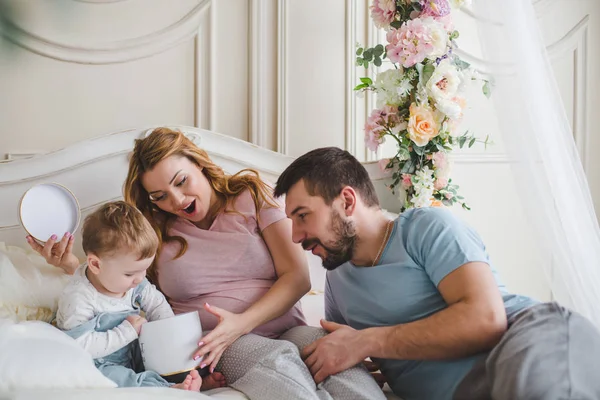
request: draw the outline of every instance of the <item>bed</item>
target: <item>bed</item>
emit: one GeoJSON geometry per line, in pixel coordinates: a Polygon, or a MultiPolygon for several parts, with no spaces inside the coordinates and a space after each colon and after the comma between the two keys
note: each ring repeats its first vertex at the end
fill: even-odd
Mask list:
{"type": "MultiPolygon", "coordinates": [[[[20,198],[27,189],[38,183],[55,182],[68,187],[77,197],[84,217],[101,203],[122,198],[122,186],[127,170],[127,158],[135,139],[145,136],[153,127],[146,127],[139,129],[130,129],[79,142],[63,149],[28,159],[0,162],[0,256],[0,301],[4,314],[17,310],[20,319],[47,321],[66,277],[44,263],[42,259],[29,251],[25,239],[26,233],[20,225],[17,211],[20,198]]],[[[264,179],[273,182],[294,158],[261,148],[241,140],[201,129],[183,126],[169,126],[184,132],[194,143],[208,151],[214,161],[230,173],[246,168],[253,168],[259,171],[264,179]]],[[[100,385],[93,389],[70,388],[68,378],[65,386],[43,391],[43,398],[84,398],[89,399],[124,396],[129,399],[142,398],[192,398],[245,399],[246,397],[232,389],[220,389],[193,395],[180,391],[141,388],[116,390],[100,385]]],[[[325,274],[318,258],[307,253],[313,290],[302,300],[305,313],[311,325],[317,325],[323,314],[323,303],[322,292],[325,274]]],[[[400,202],[384,187],[388,176],[381,172],[377,163],[365,163],[385,209],[392,213],[397,212],[400,202]]],[[[35,356],[35,360],[20,361],[9,368],[17,372],[19,363],[41,363],[54,344],[40,343],[41,348],[35,356]]],[[[40,389],[20,389],[10,393],[9,398],[22,399],[40,397],[40,389]]],[[[79,230],[76,235],[76,254],[82,259],[79,230]]],[[[54,372],[49,366],[38,374],[55,373],[61,366],[54,366],[54,372]]],[[[45,322],[34,322],[35,329],[47,329],[41,323],[55,330],[45,322]]],[[[3,347],[3,339],[0,333],[0,353],[6,353],[3,347]]],[[[69,345],[57,339],[57,347],[69,345]]],[[[25,340],[28,331],[23,331],[20,338],[25,340]]],[[[64,375],[53,380],[57,386],[64,375]]],[[[2,386],[0,381],[0,398],[8,394],[1,392],[2,386]]],[[[7,319],[0,319],[7,327],[7,319]]],[[[3,367],[0,359],[0,374],[3,367]]],[[[388,393],[390,399],[397,398],[388,393]]]]}

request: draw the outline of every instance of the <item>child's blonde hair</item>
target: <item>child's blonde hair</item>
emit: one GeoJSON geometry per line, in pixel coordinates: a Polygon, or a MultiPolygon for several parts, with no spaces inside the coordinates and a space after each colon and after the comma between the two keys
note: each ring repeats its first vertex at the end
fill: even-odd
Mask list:
{"type": "Polygon", "coordinates": [[[86,255],[92,253],[98,257],[110,256],[123,251],[135,252],[138,256],[138,260],[149,258],[156,254],[159,243],[158,237],[151,225],[139,210],[123,201],[115,201],[104,204],[85,219],[82,232],[82,246],[86,255]]]}

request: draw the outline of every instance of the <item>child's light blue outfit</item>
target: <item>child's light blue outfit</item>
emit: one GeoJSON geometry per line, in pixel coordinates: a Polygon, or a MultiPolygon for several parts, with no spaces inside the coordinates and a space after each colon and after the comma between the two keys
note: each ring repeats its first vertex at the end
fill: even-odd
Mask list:
{"type": "Polygon", "coordinates": [[[145,279],[138,286],[128,291],[121,299],[103,295],[96,290],[86,277],[87,265],[79,268],[58,301],[57,326],[77,341],[92,354],[97,368],[120,387],[139,387],[143,386],[160,387],[168,387],[172,385],[154,371],[145,371],[138,343],[137,333],[133,327],[126,319],[129,315],[139,315],[142,310],[146,312],[146,317],[149,321],[173,316],[173,312],[161,293],[145,279]]]}

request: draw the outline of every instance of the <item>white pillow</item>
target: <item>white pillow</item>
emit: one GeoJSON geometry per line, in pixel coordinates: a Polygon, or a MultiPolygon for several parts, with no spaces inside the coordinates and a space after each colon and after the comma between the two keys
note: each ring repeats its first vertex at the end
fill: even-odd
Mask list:
{"type": "Polygon", "coordinates": [[[32,250],[14,246],[7,246],[0,241],[0,318],[9,318],[15,320],[42,320],[47,322],[51,321],[56,311],[58,299],[70,277],[60,269],[47,264],[43,258],[32,250]]]}
{"type": "Polygon", "coordinates": [[[95,367],[92,356],[88,353],[69,336],[51,325],[40,321],[30,321],[16,322],[6,319],[0,319],[0,392],[21,389],[85,388],[113,388],[118,386],[107,378],[95,367]]]}

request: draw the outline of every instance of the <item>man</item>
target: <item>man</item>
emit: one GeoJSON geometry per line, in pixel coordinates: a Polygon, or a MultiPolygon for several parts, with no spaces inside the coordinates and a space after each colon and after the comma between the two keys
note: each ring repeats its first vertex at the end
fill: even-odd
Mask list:
{"type": "Polygon", "coordinates": [[[310,152],[295,160],[278,178],[274,196],[286,195],[286,213],[293,223],[293,240],[321,258],[328,272],[325,293],[326,320],[321,324],[330,334],[306,347],[302,354],[317,383],[369,357],[378,363],[393,391],[404,399],[442,400],[447,399],[600,399],[600,334],[588,320],[554,303],[539,303],[529,298],[510,294],[498,278],[479,235],[444,208],[411,209],[390,222],[380,208],[374,188],[365,168],[349,153],[336,148],[322,148],[310,152]]]}

